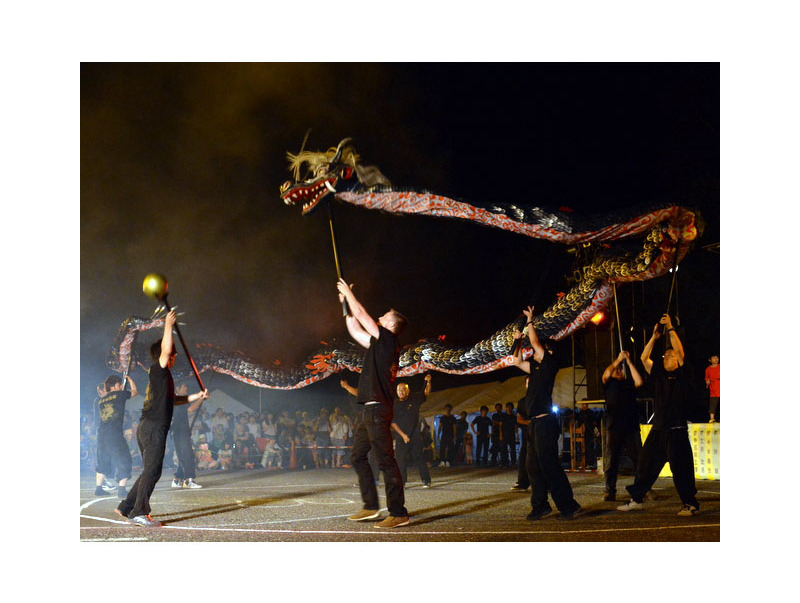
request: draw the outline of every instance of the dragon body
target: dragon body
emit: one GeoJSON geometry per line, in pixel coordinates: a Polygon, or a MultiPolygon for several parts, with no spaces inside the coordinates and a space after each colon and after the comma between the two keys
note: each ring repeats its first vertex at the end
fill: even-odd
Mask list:
{"type": "MultiPolygon", "coordinates": [[[[542,208],[500,203],[484,207],[432,193],[394,188],[378,168],[362,165],[350,141],[346,140],[325,152],[303,152],[288,156],[295,178],[281,186],[281,198],[289,205],[301,207],[303,215],[311,215],[325,202],[333,200],[396,214],[421,214],[435,217],[465,220],[535,238],[571,246],[598,244],[592,260],[580,268],[575,285],[533,320],[539,335],[560,340],[586,325],[595,314],[605,309],[613,297],[613,285],[656,278],[665,274],[686,256],[702,222],[697,212],[676,204],[658,204],[596,216],[579,216],[567,211],[548,211],[542,208]]],[[[344,370],[360,372],[364,350],[349,341],[334,341],[313,353],[301,366],[287,369],[274,369],[262,366],[239,352],[226,351],[211,344],[199,344],[193,355],[199,371],[212,370],[256,386],[275,389],[294,389],[306,386],[344,370]]],[[[399,378],[430,370],[454,374],[478,374],[510,366],[514,332],[519,326],[516,319],[470,348],[453,347],[438,339],[426,339],[405,347],[401,353],[399,378]]],[[[163,319],[132,317],[123,322],[108,359],[108,367],[121,373],[129,361],[141,362],[147,356],[143,344],[137,345],[137,334],[147,329],[163,327],[163,319]]],[[[523,357],[529,356],[531,349],[523,349],[523,357]]]]}

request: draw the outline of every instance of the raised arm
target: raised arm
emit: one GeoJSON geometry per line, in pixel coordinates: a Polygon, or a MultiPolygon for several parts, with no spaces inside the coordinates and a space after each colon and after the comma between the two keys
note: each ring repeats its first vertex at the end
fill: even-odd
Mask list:
{"type": "Polygon", "coordinates": [[[432,377],[430,373],[427,373],[424,378],[426,382],[426,384],[423,393],[426,398],[430,394],[432,390],[432,386],[431,381],[432,377]]]}
{"type": "Polygon", "coordinates": [[[199,402],[208,398],[209,394],[208,390],[206,388],[205,390],[188,396],[175,396],[174,405],[183,405],[188,403],[192,403],[199,402]]]}
{"type": "Polygon", "coordinates": [[[136,397],[138,394],[138,390],[136,385],[132,378],[128,374],[127,376],[127,380],[130,386],[130,390],[131,398],[136,397]]]}
{"type": "Polygon", "coordinates": [[[340,386],[353,396],[357,396],[358,392],[357,388],[354,387],[350,385],[344,380],[340,380],[340,386]]]}
{"type": "Polygon", "coordinates": [[[165,319],[164,331],[161,344],[161,351],[159,359],[159,364],[162,368],[166,368],[174,348],[173,335],[173,327],[178,319],[175,310],[170,310],[165,319]]]}
{"type": "Polygon", "coordinates": [[[631,376],[633,380],[635,388],[642,387],[644,380],[631,358],[629,352],[625,351],[623,353],[628,366],[631,372],[631,376]]]}
{"type": "MultiPolygon", "coordinates": [[[[530,374],[530,362],[522,359],[521,355],[522,353],[522,346],[516,346],[515,352],[512,357],[512,361],[515,366],[525,372],[530,374]]],[[[513,336],[515,340],[522,338],[523,334],[519,330],[515,330],[513,336]]]]}
{"type": "MultiPolygon", "coordinates": [[[[352,315],[358,322],[362,329],[372,337],[378,338],[379,334],[379,330],[377,322],[368,314],[363,306],[354,295],[352,291],[352,287],[345,282],[344,279],[339,279],[337,286],[341,300],[347,300],[352,315]]],[[[348,320],[348,329],[350,329],[350,324],[348,320]]],[[[363,347],[368,347],[368,343],[363,347]]]]}
{"type": "Polygon", "coordinates": [[[527,319],[528,334],[531,345],[534,351],[534,360],[540,364],[544,357],[545,349],[539,339],[533,324],[534,307],[529,305],[528,309],[523,311],[527,319]]]}
{"type": "Polygon", "coordinates": [[[669,335],[671,347],[677,353],[679,366],[682,366],[684,362],[684,349],[675,329],[668,314],[664,314],[659,322],[665,326],[669,335]]]}
{"type": "Polygon", "coordinates": [[[653,332],[650,339],[645,346],[644,350],[642,351],[641,358],[643,365],[647,373],[650,374],[653,365],[653,361],[650,357],[655,343],[660,337],[659,328],[659,323],[654,326],[653,332]]]}

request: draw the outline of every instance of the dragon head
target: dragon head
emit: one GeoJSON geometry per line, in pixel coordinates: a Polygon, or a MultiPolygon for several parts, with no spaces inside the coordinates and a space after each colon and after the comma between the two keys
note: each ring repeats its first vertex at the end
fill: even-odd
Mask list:
{"type": "Polygon", "coordinates": [[[361,186],[369,188],[379,185],[390,185],[389,181],[375,168],[362,166],[349,138],[345,138],[338,145],[325,152],[300,151],[297,155],[286,153],[294,176],[294,183],[287,181],[280,187],[280,198],[288,205],[301,205],[303,215],[311,214],[319,205],[320,201],[329,194],[344,190],[350,190],[361,186]],[[305,166],[305,175],[301,180],[301,170],[305,166]]]}

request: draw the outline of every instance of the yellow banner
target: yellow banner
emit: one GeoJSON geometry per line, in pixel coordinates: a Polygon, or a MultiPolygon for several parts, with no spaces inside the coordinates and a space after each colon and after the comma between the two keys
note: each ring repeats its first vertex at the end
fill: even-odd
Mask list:
{"type": "MultiPolygon", "coordinates": [[[[688,431],[693,453],[695,473],[695,479],[710,480],[720,480],[720,423],[711,423],[709,424],[688,424],[688,431]]],[[[641,438],[644,443],[653,425],[640,425],[641,438]]],[[[658,477],[672,477],[670,465],[666,463],[658,477]]]]}

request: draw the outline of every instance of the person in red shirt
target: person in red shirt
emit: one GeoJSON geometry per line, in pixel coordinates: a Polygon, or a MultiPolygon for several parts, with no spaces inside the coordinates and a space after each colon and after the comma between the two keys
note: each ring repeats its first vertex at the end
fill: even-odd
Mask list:
{"type": "Polygon", "coordinates": [[[718,412],[720,404],[720,360],[718,355],[714,355],[709,359],[710,364],[705,371],[705,382],[709,392],[710,403],[709,410],[710,418],[709,422],[712,423],[716,422],[716,416],[718,412]]]}

